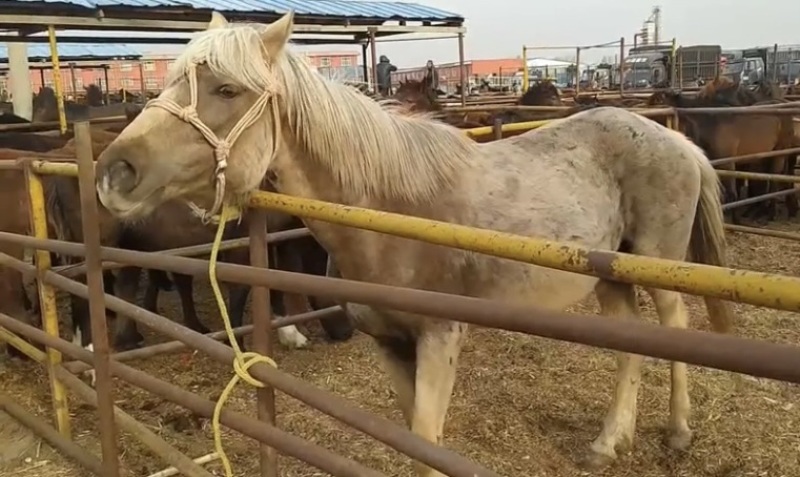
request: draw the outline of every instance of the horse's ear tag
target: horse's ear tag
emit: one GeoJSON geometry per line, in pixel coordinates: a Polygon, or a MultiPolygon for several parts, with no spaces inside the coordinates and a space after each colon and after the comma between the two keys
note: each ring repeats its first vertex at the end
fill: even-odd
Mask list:
{"type": "Polygon", "coordinates": [[[227,20],[221,13],[214,11],[216,12],[212,12],[210,21],[207,28],[208,30],[220,28],[223,28],[229,24],[227,20]]]}
{"type": "Polygon", "coordinates": [[[274,58],[280,54],[290,39],[293,28],[293,20],[294,12],[290,11],[278,20],[270,24],[261,35],[263,45],[266,52],[270,58],[274,58]]]}

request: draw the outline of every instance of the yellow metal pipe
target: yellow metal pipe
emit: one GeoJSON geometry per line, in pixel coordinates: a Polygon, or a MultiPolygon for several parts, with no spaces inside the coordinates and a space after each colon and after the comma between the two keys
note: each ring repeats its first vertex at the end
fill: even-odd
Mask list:
{"type": "Polygon", "coordinates": [[[26,356],[39,364],[45,363],[46,359],[46,354],[19,336],[4,328],[0,327],[0,341],[4,341],[18,350],[26,356]]]}
{"type": "Polygon", "coordinates": [[[528,90],[529,84],[529,72],[527,64],[527,47],[523,44],[522,51],[522,66],[523,70],[522,89],[523,94],[528,90]]]}
{"type": "MultiPolygon", "coordinates": [[[[518,131],[526,131],[538,128],[547,124],[551,120],[541,120],[539,121],[534,121],[517,123],[505,124],[501,127],[503,132],[518,131]]],[[[486,127],[482,127],[467,129],[463,132],[472,138],[492,135],[494,132],[494,126],[487,126],[486,127]]]]}
{"type": "Polygon", "coordinates": [[[258,191],[251,195],[250,206],[280,211],[288,214],[427,242],[439,245],[478,252],[546,267],[624,282],[706,296],[711,296],[754,305],[792,311],[800,311],[800,278],[740,270],[591,249],[575,245],[452,224],[415,217],[342,205],[266,192],[258,191]]]}
{"type": "Polygon", "coordinates": [[[67,125],[65,111],[63,95],[63,86],[61,80],[60,66],[55,27],[51,24],[48,28],[49,41],[51,56],[53,81],[54,85],[54,90],[57,102],[59,119],[59,126],[62,134],[66,133],[67,129],[67,125]]]}
{"type": "MultiPolygon", "coordinates": [[[[63,385],[57,378],[55,372],[55,366],[62,362],[62,354],[55,349],[47,348],[48,375],[50,382],[57,429],[65,437],[70,438],[71,430],[66,391],[63,385]]],[[[27,167],[25,172],[28,188],[31,225],[34,237],[42,239],[48,239],[44,189],[41,179],[27,167]]],[[[55,289],[41,280],[37,280],[37,284],[44,329],[48,334],[59,337],[59,330],[55,289]]],[[[42,274],[51,268],[50,252],[37,249],[35,253],[35,260],[37,271],[42,274]]]]}
{"type": "Polygon", "coordinates": [[[64,162],[55,162],[36,160],[38,161],[32,161],[31,167],[36,174],[51,175],[55,175],[77,177],[78,175],[78,168],[76,163],[64,162]]]}

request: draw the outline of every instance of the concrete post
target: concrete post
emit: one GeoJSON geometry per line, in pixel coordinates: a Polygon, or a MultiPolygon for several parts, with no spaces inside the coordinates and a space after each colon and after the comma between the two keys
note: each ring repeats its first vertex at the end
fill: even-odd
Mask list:
{"type": "Polygon", "coordinates": [[[32,119],[33,105],[33,94],[29,71],[27,43],[22,43],[13,42],[7,44],[9,60],[10,80],[10,90],[12,97],[13,110],[15,115],[30,120],[32,119]]]}

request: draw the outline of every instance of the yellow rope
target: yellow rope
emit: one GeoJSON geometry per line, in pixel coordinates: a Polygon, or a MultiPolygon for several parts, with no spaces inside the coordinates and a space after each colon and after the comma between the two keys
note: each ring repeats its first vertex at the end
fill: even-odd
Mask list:
{"type": "Polygon", "coordinates": [[[236,339],[228,314],[224,299],[219,286],[216,275],[216,268],[217,258],[226,223],[240,215],[238,209],[225,203],[220,213],[218,226],[209,262],[209,278],[223,321],[227,335],[235,355],[233,363],[234,374],[217,401],[212,418],[212,427],[214,435],[215,450],[219,455],[227,477],[233,477],[232,467],[228,458],[223,449],[220,421],[220,414],[228,398],[240,379],[257,388],[262,388],[266,385],[251,376],[248,371],[250,367],[258,363],[264,363],[277,367],[275,361],[268,357],[254,352],[242,352],[236,339]]]}

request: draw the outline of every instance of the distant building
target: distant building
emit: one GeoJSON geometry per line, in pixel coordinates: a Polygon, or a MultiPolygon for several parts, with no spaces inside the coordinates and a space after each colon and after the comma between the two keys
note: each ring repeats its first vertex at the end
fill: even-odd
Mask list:
{"type": "MultiPolygon", "coordinates": [[[[160,92],[164,87],[168,71],[177,54],[143,53],[141,60],[115,60],[61,61],[62,90],[67,98],[83,95],[85,87],[95,83],[105,91],[107,86],[112,93],[122,89],[138,93],[145,87],[148,92],[160,92]],[[106,76],[109,82],[106,86],[106,76]]],[[[338,81],[363,82],[363,66],[359,65],[360,52],[345,51],[317,52],[300,52],[322,75],[338,81]]],[[[50,62],[30,61],[30,80],[35,93],[43,86],[54,87],[54,78],[50,62]]],[[[8,74],[0,67],[0,91],[8,91],[8,74]]]]}
{"type": "MultiPolygon", "coordinates": [[[[474,85],[479,84],[482,80],[486,80],[493,86],[510,83],[517,73],[522,70],[522,61],[517,58],[507,58],[503,59],[481,59],[466,61],[464,65],[464,74],[468,84],[474,85]]],[[[459,62],[436,64],[439,75],[440,88],[454,90],[459,81],[459,62]]],[[[401,81],[413,80],[418,81],[423,79],[426,73],[425,65],[418,67],[400,69],[392,75],[393,83],[397,84],[401,81]]]]}
{"type": "Polygon", "coordinates": [[[360,52],[346,51],[331,51],[327,52],[305,51],[301,53],[312,66],[316,67],[317,71],[325,77],[339,81],[359,82],[363,80],[363,68],[359,63],[360,52]]]}
{"type": "MultiPolygon", "coordinates": [[[[84,88],[92,84],[98,85],[105,91],[107,86],[112,93],[122,89],[139,93],[142,89],[142,80],[147,91],[158,92],[163,89],[169,67],[174,61],[174,55],[144,55],[141,60],[83,61],[69,62],[61,62],[60,69],[62,84],[62,90],[67,97],[73,96],[76,90],[79,96],[84,92],[84,88]],[[105,69],[107,69],[108,86],[106,84],[106,76],[105,69]]],[[[30,62],[30,80],[35,93],[43,86],[54,87],[54,76],[50,63],[30,62]]],[[[0,79],[0,89],[7,90],[9,77],[5,76],[0,79]]]]}

